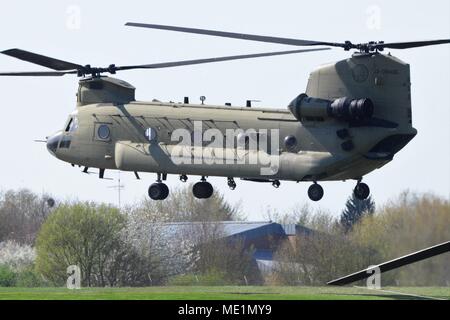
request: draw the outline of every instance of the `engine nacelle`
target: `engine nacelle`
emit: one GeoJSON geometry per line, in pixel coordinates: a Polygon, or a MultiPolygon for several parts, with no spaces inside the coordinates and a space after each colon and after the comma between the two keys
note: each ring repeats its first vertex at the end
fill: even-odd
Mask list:
{"type": "Polygon", "coordinates": [[[293,115],[299,120],[310,118],[314,119],[319,118],[333,118],[345,121],[359,121],[368,119],[372,117],[374,110],[374,106],[372,102],[369,98],[355,99],[350,99],[346,97],[339,98],[331,101],[331,100],[309,97],[305,94],[301,94],[291,102],[288,107],[293,115]]]}

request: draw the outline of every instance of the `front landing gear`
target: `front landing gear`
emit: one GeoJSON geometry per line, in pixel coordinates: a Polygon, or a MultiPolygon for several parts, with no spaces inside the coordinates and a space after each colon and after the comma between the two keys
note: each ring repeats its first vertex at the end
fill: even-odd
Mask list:
{"type": "MultiPolygon", "coordinates": [[[[166,184],[162,182],[160,173],[158,173],[157,176],[157,181],[151,185],[150,186],[148,190],[148,194],[151,199],[154,200],[163,200],[167,198],[169,194],[169,189],[166,184]]],[[[167,174],[162,174],[163,180],[166,180],[167,174]]]]}
{"type": "Polygon", "coordinates": [[[370,194],[370,189],[368,185],[364,183],[360,182],[358,182],[353,191],[356,198],[360,200],[364,200],[368,198],[370,194]]]}
{"type": "Polygon", "coordinates": [[[323,189],[319,184],[315,183],[311,185],[308,190],[308,194],[309,198],[313,201],[317,201],[321,200],[324,194],[324,190],[323,189]]]}
{"type": "Polygon", "coordinates": [[[148,190],[149,197],[153,200],[163,200],[167,198],[169,194],[169,190],[166,184],[165,184],[161,182],[156,182],[151,185],[148,190]]]}
{"type": "Polygon", "coordinates": [[[202,177],[201,181],[194,184],[193,189],[193,193],[196,198],[201,199],[206,199],[211,197],[213,193],[213,189],[212,185],[208,182],[206,181],[205,177],[202,177]]]}

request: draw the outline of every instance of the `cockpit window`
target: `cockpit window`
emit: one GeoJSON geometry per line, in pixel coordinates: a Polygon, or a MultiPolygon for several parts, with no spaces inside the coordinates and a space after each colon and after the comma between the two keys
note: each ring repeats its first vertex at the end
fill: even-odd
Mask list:
{"type": "Polygon", "coordinates": [[[78,127],[78,121],[77,117],[71,117],[68,122],[65,129],[65,132],[71,132],[75,131],[78,127]]]}
{"type": "Polygon", "coordinates": [[[69,131],[71,126],[73,122],[73,118],[70,118],[65,130],[65,132],[68,132],[69,131]]]}

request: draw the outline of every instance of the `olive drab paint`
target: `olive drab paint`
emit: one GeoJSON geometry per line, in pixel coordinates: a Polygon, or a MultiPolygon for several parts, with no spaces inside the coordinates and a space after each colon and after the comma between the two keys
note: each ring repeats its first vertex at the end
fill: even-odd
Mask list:
{"type": "Polygon", "coordinates": [[[193,187],[194,196],[200,199],[210,198],[214,190],[206,178],[210,176],[225,177],[231,190],[236,188],[235,178],[258,182],[270,182],[277,189],[280,185],[280,180],[312,182],[308,190],[308,197],[315,202],[325,195],[319,181],[357,180],[353,193],[359,199],[366,199],[370,193],[369,187],[360,181],[365,175],[393,160],[395,155],[418,134],[412,123],[410,66],[392,55],[381,53],[386,49],[406,49],[450,43],[450,39],[401,42],[370,41],[365,43],[331,42],[285,38],[173,26],[128,22],[126,26],[197,34],[313,48],[137,65],[98,67],[73,63],[19,49],[8,49],[0,53],[52,69],[53,71],[1,72],[0,76],[61,76],[70,74],[80,76],[76,107],[60,131],[47,138],[47,148],[52,155],[73,165],[84,166],[83,172],[88,173],[89,168],[99,168],[99,178],[104,178],[105,169],[132,171],[139,180],[139,172],[153,172],[157,174],[156,182],[149,187],[148,194],[153,200],[164,200],[169,194],[169,189],[163,182],[169,173],[179,175],[182,182],[187,181],[189,175],[198,175],[202,178],[193,187]],[[206,105],[204,95],[200,104],[190,104],[187,97],[183,103],[166,103],[156,100],[151,102],[135,101],[135,88],[130,83],[101,74],[136,69],[155,69],[208,63],[330,50],[330,46],[356,51],[349,58],[320,66],[311,72],[305,92],[295,92],[291,103],[284,109],[251,107],[251,101],[247,101],[246,106],[234,107],[230,105],[206,105]]]}
{"type": "MultiPolygon", "coordinates": [[[[187,163],[177,163],[171,160],[172,151],[179,145],[179,141],[171,137],[178,128],[195,133],[194,123],[201,123],[204,128],[217,130],[226,138],[228,130],[277,131],[279,168],[273,175],[263,178],[297,181],[318,181],[358,179],[392,160],[393,155],[418,133],[412,126],[411,113],[409,65],[391,56],[378,53],[357,53],[348,59],[319,67],[311,73],[306,90],[307,96],[330,101],[340,98],[357,99],[369,98],[373,103],[373,115],[363,121],[342,120],[321,114],[317,117],[297,119],[289,110],[178,103],[142,102],[135,100],[135,87],[123,81],[109,77],[94,77],[80,80],[76,110],[68,117],[77,123],[76,129],[59,132],[60,141],[70,138],[70,147],[64,148],[59,147],[51,153],[63,161],[92,168],[117,169],[128,171],[209,176],[238,177],[254,179],[261,178],[262,163],[231,163],[226,161],[227,154],[235,158],[237,146],[228,150],[223,146],[223,161],[205,163],[202,158],[209,145],[182,146],[194,161],[187,163]],[[294,149],[284,144],[287,136],[295,137],[296,145],[294,149]],[[342,145],[350,141],[352,147],[346,149],[342,145]],[[342,130],[348,132],[344,137],[337,134],[342,130]],[[149,141],[149,131],[152,136],[149,141]]],[[[258,152],[261,159],[273,157],[270,151],[253,151],[248,149],[247,154],[258,152]]]]}

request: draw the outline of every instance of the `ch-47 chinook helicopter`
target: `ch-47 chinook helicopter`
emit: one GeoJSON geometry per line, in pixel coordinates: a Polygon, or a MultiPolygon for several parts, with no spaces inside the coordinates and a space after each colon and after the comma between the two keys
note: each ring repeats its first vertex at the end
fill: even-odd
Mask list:
{"type": "Polygon", "coordinates": [[[278,188],[281,180],[313,182],[308,190],[309,199],[319,201],[324,193],[319,181],[357,180],[354,193],[357,198],[364,199],[370,195],[369,187],[361,181],[363,176],[391,161],[394,155],[416,135],[417,131],[412,125],[410,69],[408,64],[389,54],[380,53],[386,48],[403,49],[450,43],[450,39],[394,43],[374,42],[354,44],[349,41],[338,43],[263,36],[151,24],[127,23],[128,26],[166,30],[298,46],[324,46],[328,47],[141,65],[123,66],[111,65],[103,69],[64,61],[18,49],[5,50],[1,53],[55,70],[53,71],[0,73],[3,76],[59,76],[72,73],[80,77],[76,109],[69,117],[62,130],[46,139],[47,147],[52,155],[75,166],[84,166],[84,173],[90,168],[99,168],[99,177],[103,179],[106,168],[134,172],[139,180],[139,172],[152,172],[157,174],[157,180],[149,187],[148,194],[153,200],[164,200],[170,193],[164,181],[169,173],[178,175],[184,183],[189,175],[201,176],[201,180],[193,185],[193,195],[198,198],[209,198],[213,193],[213,188],[205,178],[211,176],[225,177],[230,188],[236,188],[235,178],[259,182],[269,182],[278,188]],[[190,104],[186,97],[184,103],[142,102],[135,100],[135,88],[126,82],[101,74],[134,69],[153,69],[324,50],[339,46],[345,50],[357,50],[347,59],[321,66],[311,72],[305,93],[298,95],[289,105],[287,110],[210,105],[190,104]],[[264,140],[267,147],[259,148],[264,140]],[[186,139],[180,132],[188,134],[186,139]]]}

